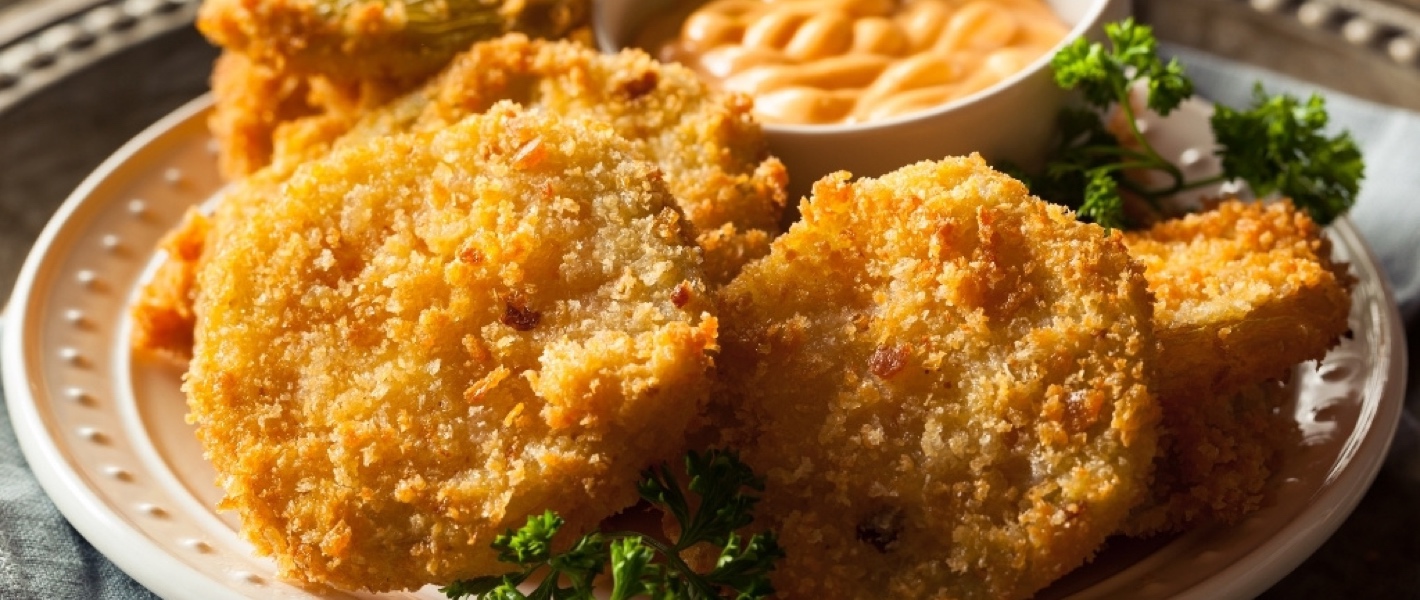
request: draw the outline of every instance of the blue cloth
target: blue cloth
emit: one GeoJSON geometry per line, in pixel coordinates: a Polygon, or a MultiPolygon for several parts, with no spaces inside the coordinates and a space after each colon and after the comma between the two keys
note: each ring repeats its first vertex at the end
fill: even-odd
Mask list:
{"type": "MultiPolygon", "coordinates": [[[[1335,127],[1349,129],[1364,149],[1368,170],[1361,197],[1351,216],[1364,234],[1394,286],[1397,298],[1411,330],[1415,332],[1420,308],[1420,201],[1414,199],[1420,189],[1420,114],[1385,107],[1323,90],[1296,80],[1181,48],[1167,47],[1166,52],[1180,57],[1187,65],[1200,95],[1213,101],[1241,107],[1249,102],[1253,81],[1262,81],[1269,91],[1288,91],[1302,96],[1317,91],[1326,95],[1335,127]]],[[[0,599],[55,598],[146,599],[154,596],[130,579],[89,545],[66,521],[42,491],[19,450],[7,411],[0,410],[0,599]]],[[[1407,420],[1395,447],[1409,454],[1417,454],[1416,429],[1407,420]]],[[[1420,377],[1411,367],[1410,406],[1415,406],[1420,377]]]]}
{"type": "Polygon", "coordinates": [[[30,470],[19,448],[8,411],[0,404],[0,600],[46,599],[80,599],[145,600],[155,597],[121,571],[84,540],[69,524],[47,497],[30,470]]]}

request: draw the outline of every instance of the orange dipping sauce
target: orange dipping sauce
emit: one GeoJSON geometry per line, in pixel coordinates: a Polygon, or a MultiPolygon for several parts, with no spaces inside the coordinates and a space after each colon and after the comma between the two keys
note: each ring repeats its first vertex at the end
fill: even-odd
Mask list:
{"type": "Polygon", "coordinates": [[[697,71],[712,87],[754,95],[756,116],[763,122],[781,124],[859,123],[887,119],[931,108],[993,86],[1051,51],[1068,34],[1068,26],[1040,0],[711,0],[688,14],[669,16],[670,23],[652,24],[637,41],[663,61],[679,62],[697,71]]]}

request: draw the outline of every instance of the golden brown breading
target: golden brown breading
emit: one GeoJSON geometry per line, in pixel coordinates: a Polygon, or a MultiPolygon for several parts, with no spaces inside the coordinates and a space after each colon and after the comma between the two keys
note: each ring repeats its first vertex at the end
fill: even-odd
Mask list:
{"type": "Polygon", "coordinates": [[[1296,363],[1322,358],[1347,329],[1352,281],[1345,264],[1333,262],[1329,245],[1316,223],[1288,202],[1264,203],[1229,201],[1210,211],[1163,222],[1148,230],[1125,234],[1131,255],[1142,264],[1155,299],[1155,325],[1160,345],[1160,401],[1164,417],[1151,501],[1137,511],[1124,530],[1133,535],[1184,530],[1197,521],[1232,522],[1259,507],[1283,449],[1294,443],[1298,433],[1292,417],[1275,412],[1283,393],[1267,380],[1284,379],[1296,363]]]}
{"type": "Polygon", "coordinates": [[[691,71],[676,64],[660,64],[638,49],[607,56],[573,43],[536,41],[517,34],[478,44],[459,56],[425,87],[367,116],[348,136],[352,140],[406,130],[422,131],[441,127],[468,114],[481,112],[497,101],[509,100],[561,114],[579,114],[606,122],[662,168],[669,188],[697,232],[707,255],[708,274],[713,284],[728,282],[746,262],[767,254],[769,241],[778,233],[786,201],[787,174],[781,162],[770,156],[760,125],[751,117],[752,101],[744,95],[714,93],[691,71]]]}
{"type": "Polygon", "coordinates": [[[771,256],[751,264],[723,292],[722,374],[740,426],[720,442],[743,447],[743,458],[767,479],[757,523],[776,530],[787,556],[772,577],[776,590],[790,598],[1025,598],[1087,560],[1141,498],[1154,452],[1158,409],[1150,395],[1155,355],[1150,302],[1140,269],[1129,260],[1119,234],[1076,221],[1066,210],[1031,197],[1022,184],[992,170],[977,156],[911,165],[879,178],[850,182],[844,172],[818,182],[799,222],[773,243],[771,256]]]}
{"type": "MultiPolygon", "coordinates": [[[[385,87],[355,95],[325,94],[319,106],[332,105],[338,122],[357,112],[361,119],[343,139],[356,143],[371,136],[439,128],[505,99],[557,113],[577,113],[607,122],[666,172],[666,182],[689,220],[699,231],[711,265],[724,264],[710,278],[727,282],[744,263],[764,255],[784,216],[788,175],[780,161],[769,155],[763,132],[752,116],[749,96],[713,94],[693,72],[674,64],[661,64],[636,49],[608,56],[572,42],[530,40],[522,35],[508,35],[470,47],[424,87],[374,112],[367,109],[381,100],[385,87]],[[338,98],[370,98],[374,101],[355,99],[341,104],[338,98]]],[[[331,135],[277,135],[277,161],[291,166],[326,151],[331,135]]]]}
{"type": "Polygon", "coordinates": [[[240,513],[245,537],[262,553],[275,556],[281,576],[375,591],[503,572],[490,545],[495,535],[548,508],[567,519],[567,535],[579,535],[635,500],[638,470],[681,453],[684,429],[705,398],[718,328],[695,249],[656,168],[602,123],[500,107],[436,131],[369,139],[303,165],[279,187],[279,199],[237,188],[219,207],[199,276],[195,354],[185,386],[198,434],[227,494],[220,507],[240,513]]]}
{"type": "Polygon", "coordinates": [[[183,362],[191,358],[195,317],[193,306],[197,265],[210,228],[210,220],[195,209],[190,209],[180,224],[160,241],[159,250],[166,253],[166,257],[129,311],[134,321],[132,347],[153,351],[183,362]]]}
{"type": "Polygon", "coordinates": [[[1321,359],[1348,327],[1351,277],[1345,264],[1332,261],[1330,247],[1317,224],[1288,202],[1264,203],[1224,202],[1214,210],[1163,222],[1146,231],[1125,234],[1131,256],[1142,264],[1155,300],[1156,328],[1161,345],[1160,396],[1224,393],[1279,375],[1301,361],[1321,359]]]}
{"type": "MultiPolygon", "coordinates": [[[[243,55],[226,50],[217,59],[211,79],[215,104],[207,122],[219,148],[219,171],[230,180],[247,177],[269,166],[275,155],[283,157],[284,163],[257,177],[273,190],[301,162],[322,155],[366,113],[416,85],[397,81],[360,80],[344,82],[322,75],[302,75],[252,61],[243,55]]],[[[132,346],[140,351],[153,351],[184,361],[191,356],[194,284],[202,256],[203,238],[208,230],[208,220],[193,212],[167,236],[162,246],[168,255],[152,279],[143,286],[131,311],[135,322],[132,346]],[[181,248],[172,245],[181,241],[181,248]]]]}
{"type": "Polygon", "coordinates": [[[1128,535],[1139,536],[1182,531],[1199,522],[1231,523],[1262,507],[1272,476],[1281,467],[1287,449],[1297,447],[1301,433],[1293,415],[1280,410],[1293,391],[1278,381],[1263,381],[1229,394],[1160,397],[1163,416],[1154,480],[1150,484],[1150,499],[1134,511],[1122,529],[1128,535]]]}
{"type": "MultiPolygon", "coordinates": [[[[582,115],[608,123],[630,141],[639,158],[659,163],[666,183],[696,232],[698,244],[705,250],[705,270],[712,287],[728,282],[744,264],[767,253],[770,241],[779,233],[788,177],[781,162],[768,155],[762,131],[751,116],[748,97],[712,94],[690,71],[675,65],[660,65],[638,50],[607,56],[569,42],[542,42],[515,35],[473,46],[424,88],[365,115],[349,133],[349,115],[366,111],[324,99],[317,105],[335,107],[318,116],[284,123],[278,131],[274,163],[256,178],[273,188],[296,166],[327,151],[333,139],[345,133],[336,144],[360,144],[373,137],[412,131],[431,132],[508,99],[557,114],[582,115]]],[[[142,293],[148,311],[155,314],[165,306],[174,314],[190,313],[185,295],[164,288],[164,279],[146,285],[142,293]]],[[[171,347],[174,332],[140,332],[134,338],[171,347]]],[[[381,91],[371,89],[358,97],[376,97],[381,91]]]]}
{"type": "Polygon", "coordinates": [[[224,51],[215,62],[210,81],[214,98],[214,108],[208,120],[209,127],[218,144],[220,172],[227,178],[237,178],[252,172],[270,162],[273,149],[272,135],[279,124],[320,112],[308,100],[308,88],[305,78],[282,74],[271,68],[256,64],[240,54],[224,51]]]}
{"type": "Polygon", "coordinates": [[[414,79],[425,77],[442,67],[455,54],[477,40],[495,37],[511,30],[541,37],[563,37],[586,27],[589,15],[589,0],[203,0],[196,25],[212,42],[261,62],[292,73],[336,75],[343,79],[414,79]]]}
{"type": "Polygon", "coordinates": [[[276,152],[275,145],[282,145],[281,153],[291,159],[312,157],[319,154],[370,110],[417,86],[418,81],[361,79],[344,80],[322,75],[305,75],[251,60],[243,55],[226,50],[217,60],[211,80],[215,105],[208,124],[218,143],[220,171],[229,179],[240,178],[268,165],[276,152]]]}

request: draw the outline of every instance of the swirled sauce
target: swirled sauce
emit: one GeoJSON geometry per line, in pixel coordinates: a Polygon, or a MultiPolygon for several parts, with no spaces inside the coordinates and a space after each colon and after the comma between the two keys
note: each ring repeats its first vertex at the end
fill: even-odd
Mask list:
{"type": "Polygon", "coordinates": [[[653,25],[640,37],[641,47],[654,50],[660,60],[680,62],[694,69],[715,88],[752,94],[756,99],[756,114],[763,122],[790,124],[858,123],[890,118],[934,107],[994,85],[1052,50],[1068,31],[1067,26],[1040,0],[711,0],[688,14],[677,16],[678,31],[669,35],[653,25]]]}

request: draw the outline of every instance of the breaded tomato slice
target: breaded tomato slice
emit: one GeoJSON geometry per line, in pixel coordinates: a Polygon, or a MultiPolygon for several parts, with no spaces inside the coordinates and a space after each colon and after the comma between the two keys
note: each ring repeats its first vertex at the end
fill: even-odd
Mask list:
{"type": "Polygon", "coordinates": [[[752,117],[752,103],[746,95],[714,93],[692,70],[676,64],[661,64],[639,49],[608,55],[571,42],[531,40],[519,34],[477,44],[457,56],[425,86],[365,116],[347,137],[352,140],[399,131],[420,131],[438,128],[504,100],[559,114],[581,115],[607,123],[635,146],[641,156],[660,165],[668,188],[695,229],[698,241],[706,250],[707,276],[716,285],[731,280],[743,264],[767,253],[769,241],[779,233],[786,200],[787,173],[780,161],[770,155],[761,127],[752,117]]]}
{"type": "Polygon", "coordinates": [[[842,173],[821,180],[801,209],[804,218],[773,244],[770,256],[751,265],[724,290],[722,373],[739,427],[722,442],[742,446],[744,460],[767,479],[758,517],[778,532],[787,557],[772,578],[781,595],[793,598],[1025,598],[1087,560],[1141,498],[1155,451],[1158,409],[1150,393],[1155,359],[1151,304],[1141,271],[1129,258],[1119,235],[1076,220],[1068,211],[1030,196],[1025,187],[974,156],[915,164],[875,179],[850,180],[842,173]]]}
{"type": "Polygon", "coordinates": [[[1125,532],[1136,535],[1183,530],[1198,522],[1231,523],[1262,506],[1269,479],[1300,434],[1292,416],[1279,412],[1291,390],[1279,387],[1299,362],[1323,358],[1348,328],[1353,281],[1346,264],[1334,260],[1321,228],[1304,212],[1285,201],[1272,203],[1227,201],[1208,211],[1163,222],[1145,231],[1126,233],[1130,255],[1143,265],[1150,290],[1155,295],[1155,326],[1160,343],[1159,398],[1163,414],[1160,449],[1150,500],[1126,523],[1125,532]]]}
{"type": "MultiPolygon", "coordinates": [[[[696,243],[704,250],[706,279],[714,287],[728,282],[745,263],[767,254],[770,241],[782,231],[780,222],[785,206],[787,174],[782,163],[769,155],[762,129],[752,118],[750,100],[744,96],[713,93],[691,70],[677,65],[661,65],[639,50],[608,56],[570,42],[545,42],[514,35],[474,45],[423,87],[378,110],[367,111],[367,103],[387,92],[374,86],[338,93],[339,87],[302,79],[325,95],[312,97],[319,105],[317,114],[282,123],[277,130],[272,164],[250,176],[255,185],[278,186],[296,165],[328,151],[330,145],[357,145],[377,136],[434,131],[507,99],[552,114],[578,116],[606,123],[631,142],[633,158],[658,164],[667,187],[693,229],[696,243]]],[[[181,343],[183,331],[143,329],[146,323],[175,323],[191,312],[189,292],[169,286],[171,279],[159,279],[143,288],[135,347],[185,356],[181,343]]],[[[243,104],[213,117],[233,128],[275,126],[268,122],[245,123],[243,104]]],[[[171,260],[184,263],[165,270],[196,269],[204,257],[199,255],[185,259],[172,255],[171,260]]],[[[242,66],[238,57],[230,59],[235,68],[242,66]]]]}
{"type": "Polygon", "coordinates": [[[658,171],[604,125],[501,106],[438,131],[370,139],[304,165],[270,197],[262,186],[232,194],[220,206],[199,276],[195,351],[185,388],[199,436],[227,494],[220,507],[240,514],[244,536],[263,554],[275,556],[282,576],[343,587],[386,591],[505,571],[490,546],[495,536],[550,508],[567,520],[566,535],[580,534],[635,501],[639,469],[682,453],[684,428],[704,402],[717,334],[698,255],[658,171]]]}
{"type": "Polygon", "coordinates": [[[1347,329],[1353,279],[1346,264],[1332,261],[1330,244],[1312,218],[1286,201],[1271,203],[1229,201],[1209,211],[1159,223],[1148,230],[1126,234],[1125,240],[1133,257],[1143,265],[1151,292],[1155,295],[1156,327],[1161,344],[1160,393],[1167,396],[1229,393],[1241,387],[1274,378],[1301,361],[1321,359],[1347,329]]]}
{"type": "Polygon", "coordinates": [[[1135,509],[1123,527],[1124,534],[1143,537],[1159,533],[1181,532],[1201,523],[1231,524],[1262,507],[1275,482],[1270,479],[1302,442],[1302,433],[1292,413],[1283,409],[1296,391],[1277,380],[1264,380],[1230,393],[1163,396],[1159,398],[1163,416],[1154,476],[1147,500],[1135,509]]]}
{"type": "Polygon", "coordinates": [[[445,64],[452,55],[476,41],[515,31],[546,38],[577,34],[588,25],[590,0],[289,0],[204,0],[197,16],[197,28],[213,43],[263,62],[307,74],[341,75],[344,79],[425,77],[445,64]]]}
{"type": "Polygon", "coordinates": [[[277,152],[291,161],[322,154],[366,113],[417,86],[421,80],[346,79],[325,75],[300,73],[255,60],[228,49],[217,58],[211,77],[214,106],[207,123],[218,144],[220,172],[228,179],[239,179],[268,165],[277,152]]]}

